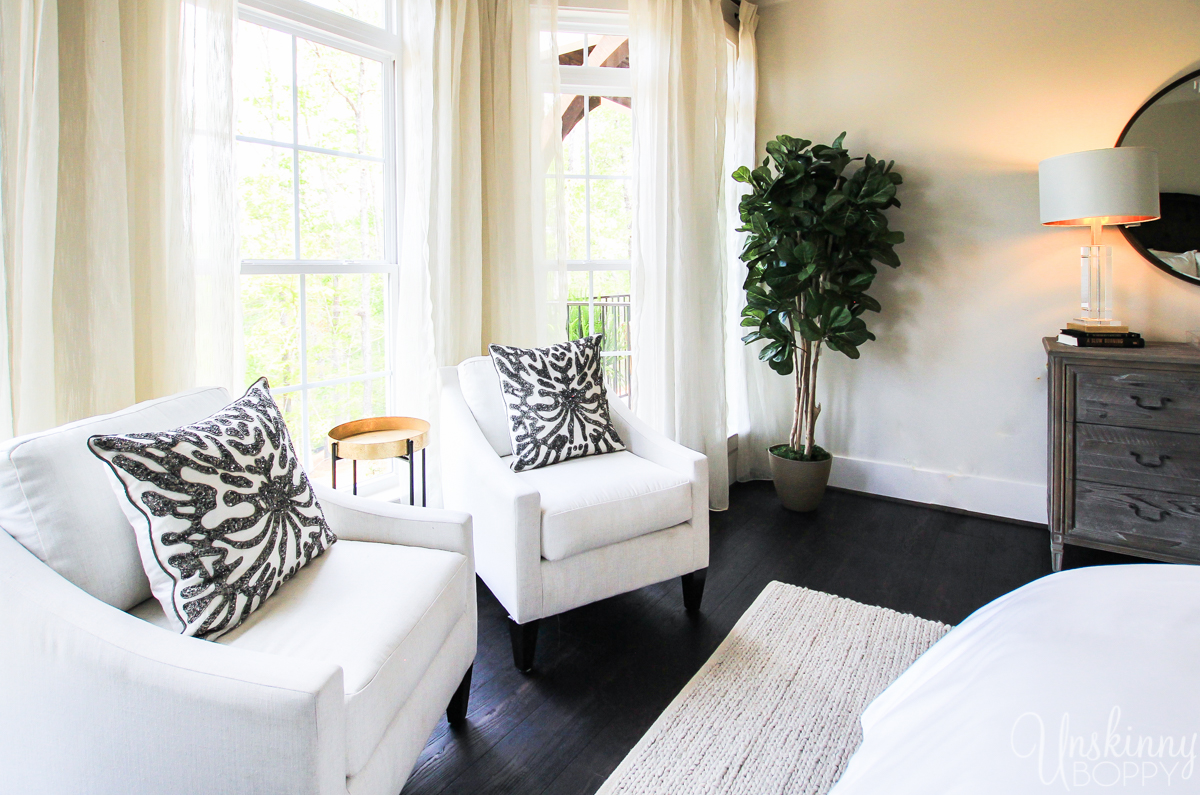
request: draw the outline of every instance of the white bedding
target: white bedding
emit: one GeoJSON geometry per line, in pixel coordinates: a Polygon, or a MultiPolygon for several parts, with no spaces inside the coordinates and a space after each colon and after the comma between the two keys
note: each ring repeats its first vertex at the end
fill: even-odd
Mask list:
{"type": "Polygon", "coordinates": [[[1198,269],[1200,265],[1197,256],[1200,252],[1194,250],[1183,252],[1171,252],[1149,249],[1150,253],[1175,270],[1191,276],[1199,276],[1198,269]]]}
{"type": "Polygon", "coordinates": [[[990,603],[945,636],[870,705],[862,717],[864,740],[831,795],[966,793],[1085,792],[1200,792],[1195,760],[1200,722],[1200,566],[1146,564],[1082,568],[1045,577],[990,603]]]}

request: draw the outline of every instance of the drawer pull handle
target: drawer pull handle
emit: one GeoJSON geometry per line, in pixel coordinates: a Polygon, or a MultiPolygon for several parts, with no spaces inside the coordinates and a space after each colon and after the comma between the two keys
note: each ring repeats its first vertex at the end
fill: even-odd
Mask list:
{"type": "Polygon", "coordinates": [[[1132,502],[1127,505],[1134,513],[1139,518],[1146,521],[1157,523],[1164,521],[1171,513],[1162,509],[1155,508],[1151,508],[1159,513],[1157,518],[1142,514],[1142,506],[1132,502]]]}
{"type": "Polygon", "coordinates": [[[1152,461],[1143,459],[1151,456],[1145,456],[1135,451],[1131,451],[1130,455],[1134,458],[1136,463],[1144,467],[1151,468],[1160,468],[1166,461],[1170,460],[1170,455],[1161,455],[1153,456],[1156,460],[1152,461]]]}
{"type": "Polygon", "coordinates": [[[1165,408],[1167,403],[1171,401],[1171,398],[1167,397],[1160,397],[1158,405],[1152,405],[1144,404],[1142,396],[1134,395],[1129,396],[1139,408],[1154,411],[1160,410],[1165,408]]]}

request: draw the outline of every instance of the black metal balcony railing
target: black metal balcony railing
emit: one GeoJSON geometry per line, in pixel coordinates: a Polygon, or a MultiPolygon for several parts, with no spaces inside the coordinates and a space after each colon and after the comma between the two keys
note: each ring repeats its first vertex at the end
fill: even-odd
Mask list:
{"type": "Polygon", "coordinates": [[[567,301],[567,333],[570,340],[578,339],[593,333],[603,334],[602,351],[614,353],[603,357],[605,385],[609,393],[621,398],[628,398],[630,392],[631,358],[629,352],[630,296],[626,294],[597,296],[594,301],[567,301]],[[591,323],[595,311],[595,323],[591,323]]]}

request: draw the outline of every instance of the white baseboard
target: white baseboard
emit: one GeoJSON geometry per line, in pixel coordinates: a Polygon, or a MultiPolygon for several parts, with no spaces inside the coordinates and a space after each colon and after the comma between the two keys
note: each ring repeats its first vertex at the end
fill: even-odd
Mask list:
{"type": "Polygon", "coordinates": [[[1042,484],[1018,482],[978,476],[952,474],[889,463],[837,456],[834,460],[829,486],[989,515],[1042,524],[1046,523],[1046,487],[1042,484]]]}

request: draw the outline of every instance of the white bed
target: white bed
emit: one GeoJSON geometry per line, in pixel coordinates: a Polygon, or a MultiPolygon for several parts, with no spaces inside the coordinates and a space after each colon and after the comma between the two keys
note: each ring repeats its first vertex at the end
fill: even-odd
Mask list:
{"type": "Polygon", "coordinates": [[[1044,577],[981,608],[937,643],[869,706],[862,717],[864,740],[831,795],[966,793],[981,795],[988,793],[1136,791],[1140,793],[1200,791],[1195,759],[1200,723],[1200,567],[1149,564],[1082,568],[1044,577]]]}

